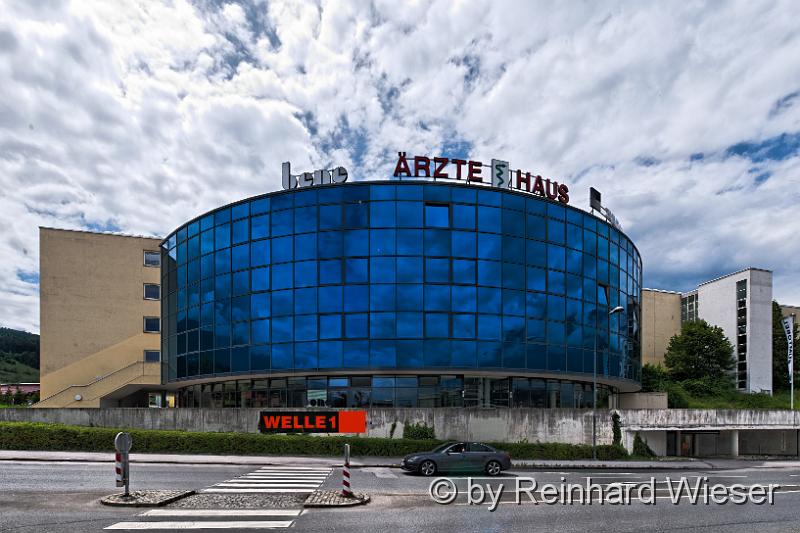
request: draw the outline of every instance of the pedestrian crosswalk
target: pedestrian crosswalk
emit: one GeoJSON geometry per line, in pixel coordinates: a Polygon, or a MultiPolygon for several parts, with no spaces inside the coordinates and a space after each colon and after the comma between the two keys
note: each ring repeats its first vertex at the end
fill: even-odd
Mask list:
{"type": "MultiPolygon", "coordinates": [[[[149,510],[138,515],[135,520],[119,522],[105,528],[107,530],[171,530],[242,529],[274,529],[291,527],[299,516],[303,513],[303,509],[234,509],[230,508],[214,509],[165,508],[149,510]]],[[[325,480],[331,472],[331,468],[298,467],[288,466],[266,466],[255,471],[214,485],[197,492],[215,494],[241,494],[308,493],[314,492],[325,480]]]]}
{"type": "Polygon", "coordinates": [[[316,490],[325,480],[331,472],[331,468],[324,467],[318,468],[308,467],[269,466],[260,468],[254,472],[229,480],[219,483],[211,487],[202,490],[203,493],[310,493],[316,490]]]}

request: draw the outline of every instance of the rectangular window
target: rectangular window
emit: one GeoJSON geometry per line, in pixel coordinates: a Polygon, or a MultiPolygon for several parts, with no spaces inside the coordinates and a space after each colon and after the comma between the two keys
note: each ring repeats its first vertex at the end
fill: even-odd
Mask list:
{"type": "Polygon", "coordinates": [[[446,228],[450,227],[450,208],[448,204],[425,203],[425,227],[433,227],[446,228]]]}
{"type": "Polygon", "coordinates": [[[144,266],[151,267],[160,267],[161,263],[160,256],[160,252],[154,251],[144,251],[144,266]]]}
{"type": "Polygon", "coordinates": [[[144,350],[144,362],[152,363],[156,363],[160,362],[161,358],[160,351],[156,350],[144,350]]]}
{"type": "Polygon", "coordinates": [[[149,333],[160,333],[160,317],[144,317],[143,322],[143,331],[149,333]]]}
{"type": "Polygon", "coordinates": [[[144,300],[160,300],[160,286],[157,284],[144,284],[144,300]]]}

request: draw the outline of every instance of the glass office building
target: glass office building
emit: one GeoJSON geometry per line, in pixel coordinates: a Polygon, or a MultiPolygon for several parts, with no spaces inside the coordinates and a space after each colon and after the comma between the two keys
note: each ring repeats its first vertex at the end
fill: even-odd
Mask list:
{"type": "Polygon", "coordinates": [[[595,367],[602,402],[610,392],[638,390],[640,367],[640,309],[642,268],[639,253],[628,237],[589,213],[529,194],[461,183],[380,181],[328,185],[265,194],[222,207],[186,223],[162,242],[162,324],[163,382],[177,392],[178,405],[193,407],[411,407],[415,406],[590,407],[595,367]],[[618,305],[625,311],[608,315],[618,305]]]}

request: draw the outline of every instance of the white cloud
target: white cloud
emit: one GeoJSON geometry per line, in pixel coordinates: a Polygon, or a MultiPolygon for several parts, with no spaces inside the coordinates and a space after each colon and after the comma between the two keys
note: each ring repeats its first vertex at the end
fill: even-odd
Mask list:
{"type": "Polygon", "coordinates": [[[572,204],[585,207],[588,186],[597,186],[643,253],[647,285],[683,290],[707,278],[749,265],[775,269],[775,296],[783,302],[800,304],[798,224],[800,165],[796,144],[790,154],[757,162],[725,152],[732,145],[800,133],[800,95],[799,30],[800,6],[795,2],[700,4],[583,3],[579,5],[489,1],[347,2],[192,3],[186,2],[0,2],[0,252],[2,325],[37,330],[38,225],[74,228],[114,226],[125,232],[163,235],[187,219],[234,199],[278,188],[280,161],[291,160],[297,169],[344,163],[358,179],[387,177],[397,151],[434,154],[445,142],[468,142],[476,158],[504,157],[517,167],[553,176],[572,185],[572,204]]]}

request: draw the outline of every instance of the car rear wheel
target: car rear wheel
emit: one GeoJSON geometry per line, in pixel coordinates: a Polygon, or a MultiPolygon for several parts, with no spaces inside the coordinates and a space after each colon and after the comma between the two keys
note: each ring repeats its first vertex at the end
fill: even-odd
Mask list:
{"type": "Polygon", "coordinates": [[[502,469],[501,464],[497,461],[489,461],[487,464],[485,469],[487,474],[490,476],[495,476],[499,475],[502,469]]]}
{"type": "Polygon", "coordinates": [[[425,460],[420,464],[419,468],[419,472],[424,476],[428,477],[432,476],[436,473],[437,469],[436,465],[433,461],[429,460],[425,460]]]}

